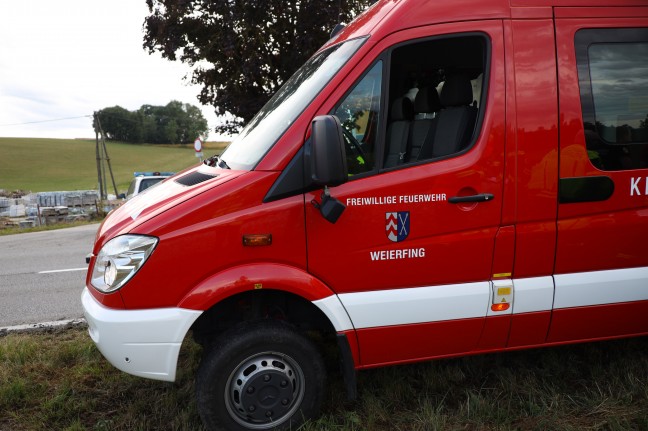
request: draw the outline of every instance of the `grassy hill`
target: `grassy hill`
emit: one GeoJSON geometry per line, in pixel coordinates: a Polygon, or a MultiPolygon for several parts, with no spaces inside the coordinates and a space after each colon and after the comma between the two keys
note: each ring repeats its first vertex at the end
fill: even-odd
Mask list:
{"type": "MultiPolygon", "coordinates": [[[[0,189],[11,190],[21,189],[34,192],[72,190],[89,190],[98,188],[95,140],[19,138],[0,138],[0,189]]],[[[120,193],[126,191],[135,171],[179,171],[198,163],[192,145],[182,146],[171,146],[132,144],[107,142],[107,148],[116,182],[120,193]]],[[[208,143],[204,152],[206,156],[218,153],[224,148],[225,143],[208,143]]],[[[108,182],[108,190],[112,193],[113,189],[109,177],[108,182]]]]}

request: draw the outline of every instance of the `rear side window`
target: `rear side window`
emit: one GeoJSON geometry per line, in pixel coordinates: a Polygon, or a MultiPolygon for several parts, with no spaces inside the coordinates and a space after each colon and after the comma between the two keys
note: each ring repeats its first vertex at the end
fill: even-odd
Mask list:
{"type": "Polygon", "coordinates": [[[588,155],[593,165],[602,170],[610,171],[648,168],[648,29],[584,29],[576,33],[575,41],[582,109],[588,155]]]}

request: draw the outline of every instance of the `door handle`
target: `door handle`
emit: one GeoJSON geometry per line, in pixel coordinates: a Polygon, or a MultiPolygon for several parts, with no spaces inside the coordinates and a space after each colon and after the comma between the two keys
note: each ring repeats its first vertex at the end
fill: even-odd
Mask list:
{"type": "Polygon", "coordinates": [[[489,193],[484,193],[480,194],[466,196],[455,196],[448,199],[448,203],[458,204],[456,203],[479,202],[483,202],[490,201],[494,199],[494,195],[489,193]]]}

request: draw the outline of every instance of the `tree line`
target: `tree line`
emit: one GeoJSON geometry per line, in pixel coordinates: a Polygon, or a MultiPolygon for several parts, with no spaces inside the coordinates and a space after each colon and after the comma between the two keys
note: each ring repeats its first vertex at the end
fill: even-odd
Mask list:
{"type": "Polygon", "coordinates": [[[186,144],[194,142],[197,137],[204,136],[208,133],[208,124],[199,108],[190,104],[184,104],[178,101],[171,101],[166,106],[143,105],[136,111],[130,111],[120,106],[109,107],[96,112],[106,139],[134,143],[169,144],[186,144]]]}

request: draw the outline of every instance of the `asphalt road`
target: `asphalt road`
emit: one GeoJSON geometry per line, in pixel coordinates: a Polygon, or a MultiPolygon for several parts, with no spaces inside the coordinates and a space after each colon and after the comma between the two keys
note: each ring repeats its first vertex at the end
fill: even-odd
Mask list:
{"type": "Polygon", "coordinates": [[[37,323],[79,318],[83,316],[80,298],[85,282],[87,267],[84,257],[91,252],[98,225],[92,224],[78,227],[48,231],[0,236],[0,327],[37,323]]]}

